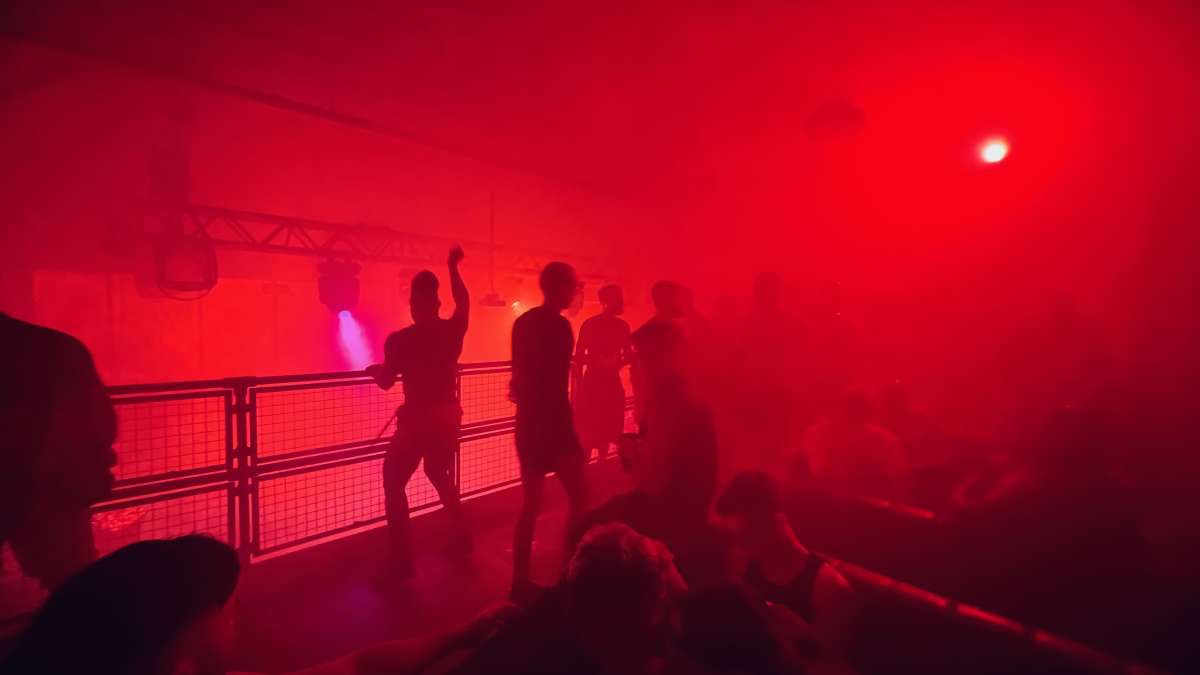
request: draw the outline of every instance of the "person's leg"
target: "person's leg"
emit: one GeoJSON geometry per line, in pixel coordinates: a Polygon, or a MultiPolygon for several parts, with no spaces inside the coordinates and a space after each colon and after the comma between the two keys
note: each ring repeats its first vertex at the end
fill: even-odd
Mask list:
{"type": "Polygon", "coordinates": [[[458,434],[461,411],[456,409],[438,412],[436,419],[431,420],[432,426],[428,435],[429,450],[425,453],[424,470],[430,482],[436,490],[453,529],[451,541],[449,548],[451,552],[468,553],[472,548],[470,534],[466,524],[458,489],[454,482],[454,462],[458,447],[458,434]]]}
{"type": "Polygon", "coordinates": [[[24,575],[37,580],[47,591],[52,591],[68,578],[94,561],[98,554],[94,543],[90,509],[74,511],[38,514],[35,522],[20,525],[14,530],[9,543],[24,575]]]}
{"type": "Polygon", "coordinates": [[[388,523],[390,551],[394,563],[401,568],[396,570],[400,575],[412,574],[411,553],[409,538],[409,503],[406,491],[407,483],[418,467],[420,460],[420,453],[411,430],[399,428],[384,459],[383,474],[385,501],[385,511],[388,523]]]}
{"type": "Polygon", "coordinates": [[[536,521],[541,511],[544,486],[544,475],[537,471],[527,471],[523,469],[521,476],[523,501],[514,532],[513,553],[514,557],[513,574],[513,596],[518,596],[532,585],[531,574],[531,552],[536,521]]]}
{"type": "Polygon", "coordinates": [[[588,509],[588,493],[586,477],[586,463],[582,456],[574,455],[560,459],[556,474],[564,489],[568,502],[564,551],[571,551],[573,533],[577,532],[581,521],[588,509]]]}

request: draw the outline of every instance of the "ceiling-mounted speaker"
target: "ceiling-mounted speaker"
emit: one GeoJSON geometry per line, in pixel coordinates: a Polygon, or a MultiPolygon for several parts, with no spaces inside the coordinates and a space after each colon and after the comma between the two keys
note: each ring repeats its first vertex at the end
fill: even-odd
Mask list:
{"type": "Polygon", "coordinates": [[[362,268],[359,264],[349,261],[329,260],[319,265],[318,291],[320,300],[334,315],[344,311],[352,311],[356,308],[360,293],[360,284],[358,275],[362,268]]]}

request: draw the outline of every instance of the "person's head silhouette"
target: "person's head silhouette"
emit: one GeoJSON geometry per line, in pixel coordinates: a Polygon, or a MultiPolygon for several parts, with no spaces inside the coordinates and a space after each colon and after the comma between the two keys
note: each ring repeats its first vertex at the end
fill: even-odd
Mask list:
{"type": "Polygon", "coordinates": [[[100,559],[64,583],[47,600],[0,669],[3,674],[116,673],[138,675],[173,675],[178,672],[222,673],[234,640],[233,603],[229,602],[237,586],[241,568],[236,553],[225,544],[211,538],[193,535],[170,540],[152,540],[134,543],[100,559]]]}
{"type": "Polygon", "coordinates": [[[598,296],[604,312],[611,315],[621,315],[624,311],[624,304],[623,295],[621,287],[615,284],[608,284],[599,289],[598,296]]]}
{"type": "Polygon", "coordinates": [[[571,265],[563,262],[556,261],[546,264],[539,276],[539,285],[544,297],[544,305],[552,310],[561,312],[570,306],[581,289],[581,283],[577,273],[571,265]]]}
{"type": "Polygon", "coordinates": [[[414,322],[420,323],[438,318],[438,312],[440,308],[440,300],[438,295],[439,283],[434,273],[428,270],[423,270],[413,277],[410,287],[410,311],[414,322]]]}
{"type": "Polygon", "coordinates": [[[661,380],[683,371],[683,357],[686,340],[683,328],[675,321],[652,321],[631,334],[631,340],[639,361],[645,369],[647,376],[652,380],[661,380]]]}
{"type": "Polygon", "coordinates": [[[569,564],[563,582],[572,618],[578,623],[580,636],[587,650],[608,664],[612,672],[632,672],[630,666],[658,654],[672,637],[674,601],[686,590],[686,585],[665,545],[642,535],[624,524],[611,523],[594,527],[584,535],[569,564]]]}
{"type": "Polygon", "coordinates": [[[657,317],[673,319],[682,317],[684,304],[682,286],[674,281],[663,280],[654,283],[651,289],[651,298],[655,308],[657,317]]]}

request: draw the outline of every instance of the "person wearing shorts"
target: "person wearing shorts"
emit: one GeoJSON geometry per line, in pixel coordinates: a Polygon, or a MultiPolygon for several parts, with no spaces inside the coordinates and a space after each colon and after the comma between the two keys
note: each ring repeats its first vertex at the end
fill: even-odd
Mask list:
{"type": "Polygon", "coordinates": [[[463,255],[461,247],[455,247],[449,254],[449,274],[455,309],[449,320],[439,318],[438,279],[428,270],[417,273],[411,282],[410,303],[413,325],[391,334],[385,342],[385,363],[370,366],[367,371],[382,389],[390,389],[398,376],[403,384],[405,400],[396,413],[397,429],[384,460],[383,471],[386,513],[389,531],[391,562],[387,573],[400,578],[410,577],[415,573],[409,539],[409,503],[405,487],[423,460],[424,472],[435,489],[451,522],[452,533],[447,552],[466,555],[473,549],[455,482],[454,471],[462,413],[457,393],[457,367],[468,325],[469,296],[458,267],[463,255]]]}
{"type": "Polygon", "coordinates": [[[568,390],[574,339],[571,324],[561,315],[580,291],[581,285],[575,270],[564,262],[551,262],[542,271],[538,280],[544,297],[543,304],[530,310],[517,319],[512,330],[513,377],[511,384],[511,396],[517,406],[515,437],[523,491],[523,502],[514,533],[514,559],[512,599],[519,603],[532,599],[538,589],[531,581],[530,561],[535,525],[542,508],[544,481],[547,473],[554,472],[563,486],[569,501],[568,530],[586,507],[585,452],[576,433],[568,390]]]}

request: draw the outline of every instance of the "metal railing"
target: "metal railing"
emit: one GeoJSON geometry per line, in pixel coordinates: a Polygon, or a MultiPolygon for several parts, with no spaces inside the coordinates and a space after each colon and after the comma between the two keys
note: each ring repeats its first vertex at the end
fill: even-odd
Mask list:
{"type": "MultiPolygon", "coordinates": [[[[383,521],[384,515],[380,465],[392,434],[384,428],[403,399],[402,387],[383,391],[359,371],[272,377],[244,377],[202,381],[111,387],[110,391],[121,421],[116,486],[112,498],[94,507],[97,544],[102,553],[140,539],[204,532],[229,542],[246,561],[383,521]]],[[[456,383],[464,414],[454,480],[463,498],[517,482],[518,468],[512,437],[515,410],[506,393],[511,370],[507,361],[461,365],[456,383]]],[[[438,505],[437,493],[419,470],[408,487],[411,507],[417,511],[438,505]]]]}

